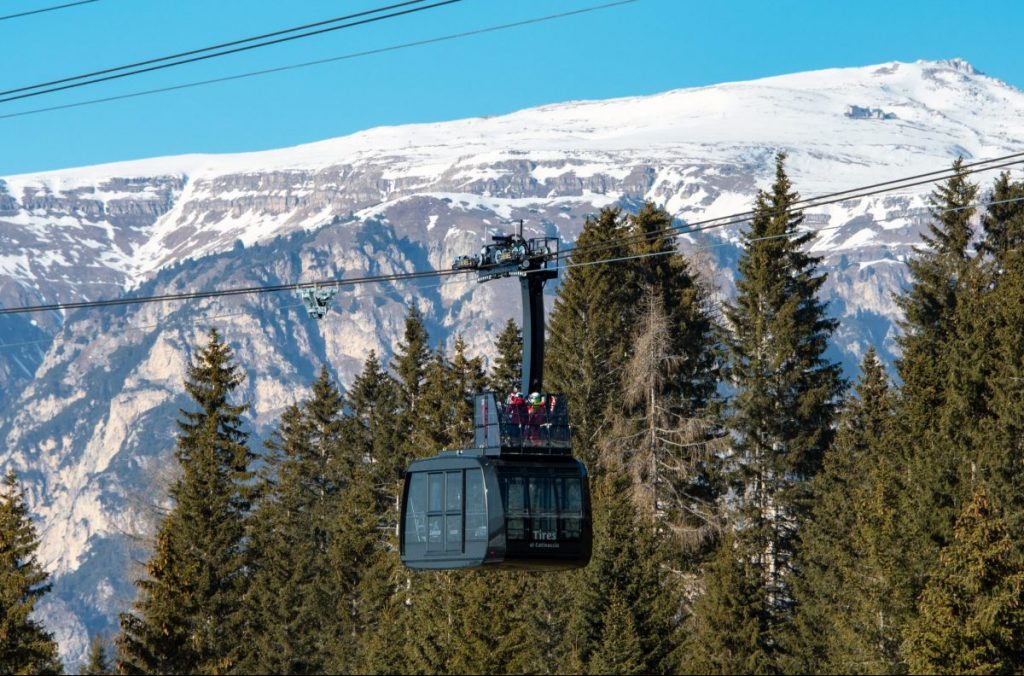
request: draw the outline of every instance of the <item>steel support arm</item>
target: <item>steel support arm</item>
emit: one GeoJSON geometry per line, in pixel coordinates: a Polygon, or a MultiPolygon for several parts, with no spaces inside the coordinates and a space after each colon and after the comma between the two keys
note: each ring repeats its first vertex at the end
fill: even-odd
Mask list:
{"type": "Polygon", "coordinates": [[[547,280],[555,277],[557,273],[553,270],[541,270],[522,273],[520,277],[523,313],[522,333],[523,343],[522,378],[521,384],[523,394],[528,395],[533,392],[543,392],[543,377],[545,334],[545,317],[543,295],[543,289],[547,280]]]}

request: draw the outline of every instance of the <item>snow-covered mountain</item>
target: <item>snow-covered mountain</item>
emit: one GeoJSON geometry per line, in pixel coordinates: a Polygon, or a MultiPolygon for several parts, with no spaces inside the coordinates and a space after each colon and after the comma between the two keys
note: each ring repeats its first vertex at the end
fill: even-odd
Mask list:
{"type": "MultiPolygon", "coordinates": [[[[651,199],[687,222],[749,210],[755,190],[770,183],[774,153],[785,150],[791,178],[804,197],[945,168],[958,156],[980,159],[1024,151],[1024,93],[977,71],[959,59],[820,71],[629,98],[543,106],[497,117],[378,129],[288,149],[232,155],[188,155],[0,178],[0,306],[263,284],[284,284],[330,277],[445,268],[455,254],[477,251],[486,234],[522,217],[528,231],[575,239],[587,215],[613,203],[629,209],[651,199]]],[[[0,317],[0,439],[0,468],[14,466],[24,478],[43,536],[41,555],[57,580],[44,614],[69,657],[83,654],[88,631],[108,629],[132,597],[132,550],[149,529],[155,502],[173,469],[169,456],[187,353],[212,323],[222,329],[243,358],[255,431],[264,431],[291,400],[302,397],[319,364],[326,361],[346,384],[372,348],[388,358],[410,302],[424,310],[433,337],[450,341],[460,331],[477,351],[486,351],[500,323],[519,312],[515,281],[484,285],[452,280],[362,287],[340,293],[327,320],[314,324],[287,294],[0,317]]],[[[823,229],[813,245],[831,276],[825,292],[841,322],[835,355],[852,366],[869,343],[891,358],[897,310],[890,295],[906,282],[905,266],[926,220],[925,186],[899,193],[854,200],[808,211],[807,226],[823,229]]],[[[682,242],[723,298],[730,296],[739,226],[730,226],[682,242]]]]}

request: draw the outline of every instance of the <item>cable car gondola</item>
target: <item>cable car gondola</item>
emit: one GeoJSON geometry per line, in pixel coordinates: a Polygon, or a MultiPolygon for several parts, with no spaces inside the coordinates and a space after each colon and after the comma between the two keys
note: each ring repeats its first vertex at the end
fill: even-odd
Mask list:
{"type": "MultiPolygon", "coordinates": [[[[446,569],[484,567],[553,570],[586,567],[592,552],[592,524],[588,476],[585,466],[571,455],[571,438],[566,396],[542,393],[544,334],[543,285],[558,274],[548,263],[557,258],[557,238],[523,239],[521,234],[496,237],[475,262],[480,282],[514,275],[520,278],[523,300],[523,356],[522,393],[534,393],[533,402],[503,400],[488,392],[476,395],[474,410],[474,448],[443,452],[433,457],[414,461],[406,471],[401,510],[400,537],[401,561],[413,569],[446,569]]],[[[455,269],[472,268],[464,256],[456,260],[455,269]]]]}
{"type": "Polygon", "coordinates": [[[400,539],[403,563],[412,568],[441,569],[487,566],[549,570],[582,567],[590,560],[592,537],[588,477],[584,464],[570,455],[568,422],[562,397],[550,396],[556,403],[541,421],[535,414],[534,421],[514,422],[516,414],[512,407],[498,402],[491,392],[476,396],[476,448],[444,452],[432,458],[414,461],[406,472],[400,539]]]}

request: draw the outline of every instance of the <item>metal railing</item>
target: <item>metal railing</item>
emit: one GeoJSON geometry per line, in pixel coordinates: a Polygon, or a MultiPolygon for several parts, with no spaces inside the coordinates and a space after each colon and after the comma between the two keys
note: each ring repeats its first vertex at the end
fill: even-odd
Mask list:
{"type": "Polygon", "coordinates": [[[499,400],[493,392],[476,395],[475,410],[475,431],[476,447],[491,448],[499,447],[502,451],[527,454],[568,454],[571,449],[571,433],[566,396],[556,393],[544,394],[541,404],[531,405],[525,401],[499,400]]]}

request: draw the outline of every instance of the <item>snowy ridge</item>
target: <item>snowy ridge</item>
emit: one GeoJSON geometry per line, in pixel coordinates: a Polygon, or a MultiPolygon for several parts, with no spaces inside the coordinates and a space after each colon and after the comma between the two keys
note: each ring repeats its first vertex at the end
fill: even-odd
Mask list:
{"type": "Polygon", "coordinates": [[[529,153],[550,151],[535,158],[544,161],[563,159],[576,152],[654,149],[669,153],[676,160],[733,161],[744,155],[742,149],[756,146],[845,149],[850,160],[857,158],[892,168],[892,159],[910,166],[932,167],[936,158],[946,159],[952,146],[961,147],[974,157],[998,154],[1018,143],[1024,131],[1024,119],[1005,112],[1024,106],[1024,92],[981,74],[960,59],[825,70],[667,92],[659,95],[548,105],[496,117],[466,119],[443,123],[381,127],[344,137],[284,149],[224,155],[182,155],[15,176],[4,179],[16,196],[27,187],[45,185],[53,192],[100,183],[106,178],[173,175],[203,178],[219,174],[317,169],[343,163],[356,164],[393,156],[399,160],[386,178],[435,175],[469,156],[484,164],[529,153]],[[898,115],[891,125],[853,125],[842,113],[852,104],[883,109],[898,115]],[[908,151],[905,158],[890,158],[893,147],[924,152],[926,157],[908,151]],[[963,131],[973,132],[965,144],[963,131]]]}

